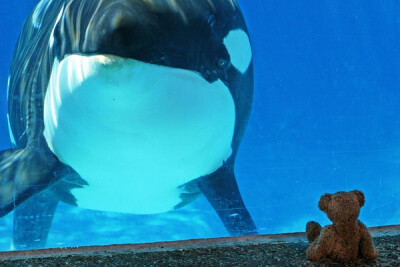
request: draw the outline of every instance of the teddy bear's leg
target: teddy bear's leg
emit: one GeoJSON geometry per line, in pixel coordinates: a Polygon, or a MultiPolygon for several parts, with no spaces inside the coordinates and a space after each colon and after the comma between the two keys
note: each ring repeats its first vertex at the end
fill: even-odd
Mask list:
{"type": "Polygon", "coordinates": [[[375,248],[373,243],[372,238],[367,228],[364,224],[359,221],[358,224],[360,228],[360,237],[361,235],[360,244],[360,253],[362,257],[368,260],[374,260],[377,258],[378,254],[377,250],[375,248]]]}
{"type": "Polygon", "coordinates": [[[306,228],[307,240],[311,243],[319,236],[322,228],[320,224],[314,221],[311,221],[307,223],[306,228]]]}

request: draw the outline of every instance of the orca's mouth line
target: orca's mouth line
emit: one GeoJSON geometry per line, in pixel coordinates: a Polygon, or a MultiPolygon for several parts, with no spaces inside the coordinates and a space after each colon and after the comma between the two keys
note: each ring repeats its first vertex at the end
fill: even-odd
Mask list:
{"type": "Polygon", "coordinates": [[[111,65],[119,61],[124,60],[131,60],[145,64],[164,67],[169,68],[180,70],[190,71],[191,72],[206,80],[207,80],[199,71],[186,68],[183,68],[171,66],[163,64],[164,63],[165,63],[163,59],[155,60],[154,59],[150,61],[149,62],[128,57],[123,57],[119,55],[115,54],[105,53],[74,53],[70,54],[65,54],[65,55],[62,59],[58,59],[58,62],[62,62],[65,58],[72,56],[91,57],[102,57],[104,58],[99,58],[99,63],[105,65],[111,65]]]}

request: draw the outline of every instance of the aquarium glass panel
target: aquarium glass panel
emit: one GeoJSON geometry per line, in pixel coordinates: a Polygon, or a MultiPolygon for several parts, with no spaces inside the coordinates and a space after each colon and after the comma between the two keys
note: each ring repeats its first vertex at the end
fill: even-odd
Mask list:
{"type": "Polygon", "coordinates": [[[368,227],[400,224],[400,3],[394,1],[368,2],[364,1],[210,0],[187,1],[113,0],[18,0],[0,8],[0,172],[0,251],[46,248],[152,242],[264,234],[303,232],[310,219],[325,225],[332,223],[317,206],[322,194],[360,189],[366,197],[359,217],[368,227]]]}

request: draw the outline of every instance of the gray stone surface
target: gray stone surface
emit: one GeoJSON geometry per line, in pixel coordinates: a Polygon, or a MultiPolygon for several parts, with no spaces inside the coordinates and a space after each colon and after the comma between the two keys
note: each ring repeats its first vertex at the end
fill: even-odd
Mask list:
{"type": "MultiPolygon", "coordinates": [[[[83,267],[102,266],[344,266],[328,260],[321,263],[314,263],[307,260],[305,251],[308,245],[304,237],[304,233],[293,234],[229,238],[157,243],[153,244],[123,245],[58,249],[53,249],[30,251],[4,252],[0,254],[0,266],[44,266],[79,266],[83,267]]],[[[400,266],[400,235],[398,231],[400,227],[396,226],[391,228],[383,227],[372,230],[374,242],[379,251],[378,261],[370,262],[360,259],[347,266],[400,266]]]]}

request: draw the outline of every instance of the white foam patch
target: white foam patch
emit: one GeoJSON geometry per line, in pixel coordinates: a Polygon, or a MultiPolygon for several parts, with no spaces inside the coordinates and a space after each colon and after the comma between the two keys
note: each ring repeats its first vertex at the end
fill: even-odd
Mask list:
{"type": "Polygon", "coordinates": [[[10,82],[11,76],[8,76],[7,87],[7,101],[9,98],[9,94],[10,86],[10,82]]]}
{"type": "Polygon", "coordinates": [[[49,44],[50,48],[52,48],[54,44],[55,39],[54,38],[54,33],[55,29],[61,18],[64,11],[64,6],[62,6],[62,8],[59,13],[55,22],[49,38],[49,44]]]}
{"type": "Polygon", "coordinates": [[[33,12],[32,17],[32,24],[33,24],[35,28],[40,28],[42,24],[42,22],[45,16],[45,14],[48,8],[52,2],[54,0],[41,0],[37,5],[33,12]]]}
{"type": "Polygon", "coordinates": [[[10,138],[12,146],[15,147],[16,147],[16,143],[15,138],[12,131],[10,123],[9,114],[7,114],[7,118],[9,133],[10,138]]]}
{"type": "Polygon", "coordinates": [[[229,32],[228,34],[224,39],[224,44],[230,56],[232,65],[242,73],[245,73],[250,65],[252,58],[252,53],[250,41],[248,36],[242,29],[236,29],[229,32]]]}
{"type": "Polygon", "coordinates": [[[168,211],[180,202],[178,186],[204,175],[209,174],[218,169],[231,154],[231,142],[233,137],[235,118],[234,102],[228,88],[220,81],[209,83],[197,73],[191,71],[160,66],[112,56],[93,56],[71,55],[59,63],[55,62],[45,99],[44,116],[45,128],[44,135],[49,146],[61,161],[71,166],[90,184],[86,188],[73,190],[80,207],[108,211],[149,214],[168,211]]]}

